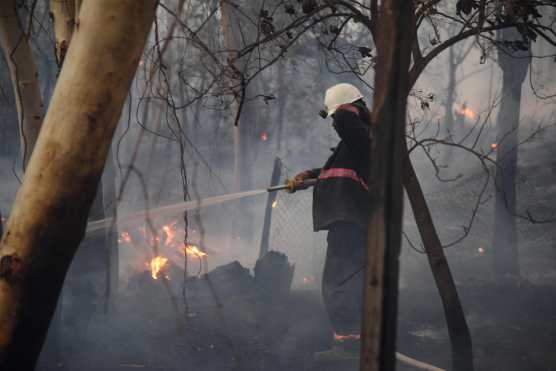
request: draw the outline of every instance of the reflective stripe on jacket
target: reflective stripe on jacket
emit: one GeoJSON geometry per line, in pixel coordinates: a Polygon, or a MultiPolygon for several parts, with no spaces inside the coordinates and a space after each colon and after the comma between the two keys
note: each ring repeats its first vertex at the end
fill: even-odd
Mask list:
{"type": "Polygon", "coordinates": [[[319,180],[327,179],[332,178],[347,178],[353,180],[357,182],[367,191],[369,191],[369,188],[365,181],[360,177],[359,177],[357,173],[354,169],[344,168],[331,168],[327,169],[322,169],[318,177],[319,180]]]}

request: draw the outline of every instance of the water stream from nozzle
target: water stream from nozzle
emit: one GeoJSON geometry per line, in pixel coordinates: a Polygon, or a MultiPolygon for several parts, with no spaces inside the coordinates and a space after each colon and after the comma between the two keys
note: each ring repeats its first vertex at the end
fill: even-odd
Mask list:
{"type": "MultiPolygon", "coordinates": [[[[165,206],[137,212],[126,215],[119,216],[118,221],[119,225],[124,225],[144,220],[146,217],[153,218],[163,215],[174,215],[186,211],[198,209],[217,204],[229,201],[258,195],[267,193],[267,188],[264,189],[240,192],[205,198],[206,199],[194,200],[165,206]]],[[[113,218],[107,218],[88,223],[86,231],[88,233],[102,230],[108,228],[114,222],[113,218]]]]}

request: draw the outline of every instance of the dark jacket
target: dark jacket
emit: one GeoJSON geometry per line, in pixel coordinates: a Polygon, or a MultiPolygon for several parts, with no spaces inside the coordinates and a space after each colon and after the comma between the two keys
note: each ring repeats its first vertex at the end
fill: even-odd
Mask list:
{"type": "Polygon", "coordinates": [[[315,231],[326,230],[335,222],[352,222],[366,229],[368,215],[369,193],[369,186],[368,177],[370,144],[369,131],[369,113],[362,103],[357,102],[351,105],[345,105],[335,113],[333,125],[341,140],[330,157],[322,168],[311,170],[313,177],[319,177],[313,192],[313,222],[315,231]],[[355,113],[355,107],[360,114],[355,113]]]}

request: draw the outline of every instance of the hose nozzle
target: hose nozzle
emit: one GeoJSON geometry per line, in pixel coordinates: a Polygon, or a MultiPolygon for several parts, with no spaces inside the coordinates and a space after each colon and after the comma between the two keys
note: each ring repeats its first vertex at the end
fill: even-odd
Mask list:
{"type": "Polygon", "coordinates": [[[310,187],[315,185],[317,181],[317,178],[311,178],[299,183],[292,179],[286,179],[284,184],[267,188],[267,192],[272,192],[282,190],[284,190],[289,193],[294,193],[299,190],[306,189],[310,187]]]}

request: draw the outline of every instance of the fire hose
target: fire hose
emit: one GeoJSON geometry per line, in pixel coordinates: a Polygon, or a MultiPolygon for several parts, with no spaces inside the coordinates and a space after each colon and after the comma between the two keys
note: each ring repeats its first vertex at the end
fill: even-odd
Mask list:
{"type": "Polygon", "coordinates": [[[414,367],[421,370],[430,371],[446,371],[446,370],[435,366],[415,359],[401,353],[397,352],[396,353],[396,359],[401,362],[414,367]]]}

